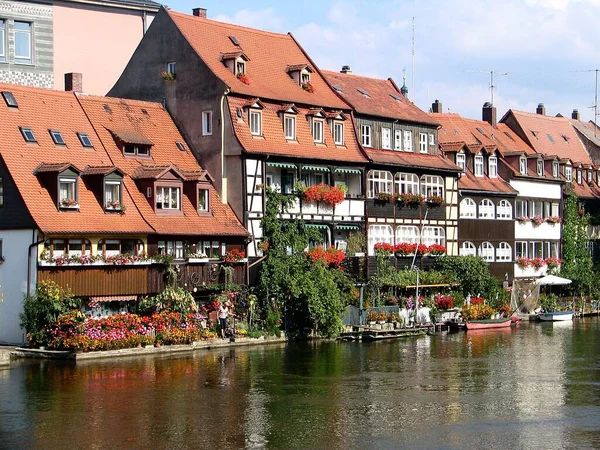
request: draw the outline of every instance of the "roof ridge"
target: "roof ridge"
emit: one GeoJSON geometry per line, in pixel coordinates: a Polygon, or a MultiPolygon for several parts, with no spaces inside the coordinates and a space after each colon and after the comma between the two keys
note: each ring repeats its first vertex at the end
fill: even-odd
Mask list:
{"type": "Polygon", "coordinates": [[[516,110],[512,109],[508,111],[512,111],[513,113],[526,115],[531,117],[535,117],[548,120],[553,120],[561,122],[568,121],[570,120],[570,119],[566,117],[559,117],[542,114],[534,113],[526,111],[516,110]]]}
{"type": "Polygon", "coordinates": [[[75,93],[76,96],[86,100],[96,101],[106,103],[124,103],[129,104],[148,105],[152,105],[157,107],[163,110],[163,104],[160,102],[155,102],[142,100],[132,99],[121,97],[112,97],[95,95],[91,95],[83,93],[75,93]]]}
{"type": "Polygon", "coordinates": [[[381,81],[387,84],[389,81],[391,77],[385,78],[369,77],[371,76],[360,75],[353,73],[343,73],[336,71],[329,70],[325,69],[321,69],[321,72],[329,74],[334,74],[345,77],[348,76],[348,77],[363,78],[371,80],[380,81],[381,81]]]}
{"type": "Polygon", "coordinates": [[[229,23],[207,18],[199,17],[192,15],[171,10],[167,10],[168,14],[178,16],[184,19],[198,21],[208,22],[210,25],[224,27],[232,29],[240,29],[251,32],[283,38],[290,38],[289,33],[279,33],[270,31],[262,30],[255,28],[229,23]]]}

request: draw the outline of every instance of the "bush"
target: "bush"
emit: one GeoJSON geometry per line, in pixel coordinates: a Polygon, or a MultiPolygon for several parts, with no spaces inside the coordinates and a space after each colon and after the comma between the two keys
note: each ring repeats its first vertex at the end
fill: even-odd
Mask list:
{"type": "Polygon", "coordinates": [[[72,310],[81,308],[81,300],[74,297],[68,288],[63,288],[52,281],[42,281],[37,283],[36,290],[33,296],[26,296],[24,300],[24,311],[20,314],[21,326],[27,331],[27,339],[30,346],[44,346],[48,344],[49,337],[48,332],[50,327],[55,324],[60,315],[72,310]]]}
{"type": "Polygon", "coordinates": [[[471,256],[444,256],[437,258],[434,264],[434,269],[444,272],[449,276],[455,277],[460,284],[463,296],[472,295],[482,296],[488,299],[495,298],[498,293],[498,282],[494,279],[490,273],[488,263],[484,261],[481,257],[471,256]]]}
{"type": "Polygon", "coordinates": [[[191,293],[181,288],[182,287],[174,288],[168,285],[162,293],[152,297],[147,297],[141,300],[138,305],[138,311],[144,315],[149,315],[166,311],[176,312],[184,314],[194,313],[198,311],[197,305],[191,293]]]}
{"type": "Polygon", "coordinates": [[[467,321],[474,320],[481,320],[490,319],[492,315],[496,312],[492,307],[486,304],[477,304],[475,305],[467,305],[463,306],[462,313],[463,318],[467,321]]]}

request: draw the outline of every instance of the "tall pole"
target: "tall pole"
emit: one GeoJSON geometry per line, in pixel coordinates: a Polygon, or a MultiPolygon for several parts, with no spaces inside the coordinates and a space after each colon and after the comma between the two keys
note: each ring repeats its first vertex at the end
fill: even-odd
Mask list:
{"type": "Polygon", "coordinates": [[[597,124],[598,110],[597,112],[598,106],[598,73],[599,69],[595,69],[595,91],[594,112],[594,133],[596,138],[597,130],[597,124]]]}

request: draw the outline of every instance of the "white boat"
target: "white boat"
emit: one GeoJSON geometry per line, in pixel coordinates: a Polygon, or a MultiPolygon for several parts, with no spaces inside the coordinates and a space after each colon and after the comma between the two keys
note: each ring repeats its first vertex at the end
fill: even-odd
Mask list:
{"type": "Polygon", "coordinates": [[[538,319],[542,321],[571,321],[573,318],[573,311],[569,311],[565,312],[556,312],[538,313],[538,319]]]}

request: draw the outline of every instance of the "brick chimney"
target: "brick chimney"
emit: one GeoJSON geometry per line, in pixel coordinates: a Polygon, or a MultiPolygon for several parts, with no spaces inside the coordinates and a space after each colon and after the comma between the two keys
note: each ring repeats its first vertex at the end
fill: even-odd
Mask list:
{"type": "Polygon", "coordinates": [[[344,65],[341,70],[340,72],[344,74],[351,73],[352,73],[351,69],[349,65],[344,65]]]}
{"type": "Polygon", "coordinates": [[[487,122],[491,124],[492,126],[496,126],[497,124],[497,111],[495,106],[494,106],[489,102],[485,102],[482,109],[482,120],[487,122]]]}
{"type": "Polygon", "coordinates": [[[437,98],[432,104],[432,112],[435,113],[443,113],[443,109],[442,104],[437,98]]]}
{"type": "Polygon", "coordinates": [[[65,91],[71,91],[80,93],[83,92],[83,82],[81,73],[67,73],[64,75],[65,91]]]}
{"type": "Polygon", "coordinates": [[[193,10],[192,11],[194,16],[203,18],[207,18],[207,9],[205,8],[193,8],[193,10]]]}
{"type": "Polygon", "coordinates": [[[572,115],[572,119],[579,121],[580,119],[580,114],[578,110],[577,109],[573,109],[572,115]]]}
{"type": "Polygon", "coordinates": [[[546,109],[543,103],[539,103],[536,110],[536,113],[542,115],[546,115],[546,109]]]}

